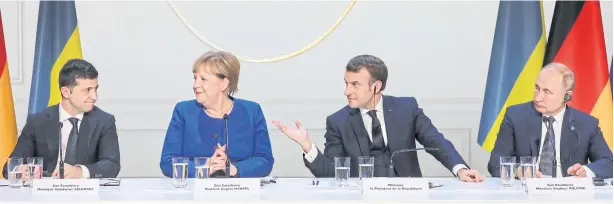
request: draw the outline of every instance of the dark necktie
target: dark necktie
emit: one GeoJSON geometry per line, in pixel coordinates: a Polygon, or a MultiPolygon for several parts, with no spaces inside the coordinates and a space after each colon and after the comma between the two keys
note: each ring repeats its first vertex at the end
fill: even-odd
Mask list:
{"type": "Polygon", "coordinates": [[[547,124],[547,131],[543,145],[543,148],[541,153],[539,167],[539,171],[544,175],[551,175],[553,178],[556,177],[556,168],[557,164],[556,160],[555,137],[553,127],[553,122],[556,120],[552,117],[544,117],[543,122],[547,124]]]}
{"type": "Polygon", "coordinates": [[[66,152],[64,161],[68,164],[75,165],[76,161],[76,153],[78,133],[78,118],[76,118],[72,117],[68,119],[71,123],[72,124],[72,128],[69,135],[68,141],[66,147],[66,152]]]}
{"type": "Polygon", "coordinates": [[[376,110],[372,110],[368,112],[368,114],[372,119],[372,143],[370,148],[371,154],[372,155],[376,154],[377,153],[381,153],[385,148],[385,144],[383,135],[380,122],[377,117],[376,114],[376,110]]]}

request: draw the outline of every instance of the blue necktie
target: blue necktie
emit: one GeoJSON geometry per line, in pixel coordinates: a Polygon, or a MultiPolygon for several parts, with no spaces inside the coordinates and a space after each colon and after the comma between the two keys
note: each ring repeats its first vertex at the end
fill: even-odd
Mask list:
{"type": "Polygon", "coordinates": [[[556,169],[557,163],[556,159],[555,138],[553,127],[553,122],[556,120],[552,117],[543,117],[543,121],[547,126],[547,131],[545,139],[543,144],[543,148],[541,152],[539,167],[539,171],[544,175],[551,175],[553,178],[556,177],[556,169]]]}

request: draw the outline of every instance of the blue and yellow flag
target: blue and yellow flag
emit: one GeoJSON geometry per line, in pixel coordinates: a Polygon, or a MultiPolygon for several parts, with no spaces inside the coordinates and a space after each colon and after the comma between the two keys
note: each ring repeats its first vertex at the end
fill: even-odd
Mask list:
{"type": "Polygon", "coordinates": [[[546,39],[546,34],[543,17],[543,6],[541,1],[500,1],[487,81],[477,143],[490,152],[494,146],[506,108],[512,105],[527,102],[533,99],[534,84],[541,69],[545,51],[546,39]]]}
{"type": "Polygon", "coordinates": [[[77,21],[76,10],[74,1],[40,1],[39,9],[34,64],[32,78],[28,114],[32,114],[40,111],[51,105],[59,104],[61,97],[58,79],[60,69],[70,59],[78,58],[82,59],[82,55],[79,31],[77,21]]]}

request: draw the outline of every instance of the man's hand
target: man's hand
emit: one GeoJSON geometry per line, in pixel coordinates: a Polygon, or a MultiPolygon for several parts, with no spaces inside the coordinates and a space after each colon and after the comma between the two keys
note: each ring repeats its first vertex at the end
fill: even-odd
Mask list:
{"type": "Polygon", "coordinates": [[[22,174],[22,183],[26,183],[28,180],[30,176],[30,174],[29,169],[27,165],[21,165],[17,168],[19,168],[22,174]]]}
{"type": "Polygon", "coordinates": [[[585,177],[587,176],[586,171],[579,163],[577,163],[571,166],[567,169],[567,173],[573,176],[580,177],[585,177]]]}
{"type": "Polygon", "coordinates": [[[484,180],[484,176],[476,170],[463,168],[458,171],[458,176],[460,179],[461,180],[467,182],[481,182],[484,180]]]}
{"type": "MultiPolygon", "coordinates": [[[[71,165],[69,164],[64,164],[64,178],[67,179],[78,179],[83,177],[82,169],[80,167],[71,165]]],[[[52,175],[52,177],[59,178],[59,167],[55,169],[52,175]]]]}
{"type": "Polygon", "coordinates": [[[538,178],[542,178],[543,176],[543,175],[540,171],[536,169],[535,172],[535,177],[538,178]]]}
{"type": "Polygon", "coordinates": [[[303,127],[301,123],[297,121],[295,122],[296,128],[289,128],[283,124],[279,121],[273,120],[272,122],[276,125],[279,130],[281,131],[288,137],[297,143],[301,146],[304,152],[308,152],[311,151],[312,145],[312,143],[308,135],[308,134],[307,130],[303,127]]]}

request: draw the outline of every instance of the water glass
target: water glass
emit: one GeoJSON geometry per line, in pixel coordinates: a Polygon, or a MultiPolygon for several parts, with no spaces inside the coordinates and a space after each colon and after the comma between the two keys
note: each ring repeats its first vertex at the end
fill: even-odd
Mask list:
{"type": "Polygon", "coordinates": [[[28,157],[27,160],[27,175],[23,175],[27,177],[24,182],[24,186],[31,186],[32,184],[33,179],[40,179],[42,178],[43,170],[43,158],[41,157],[28,157]]]}
{"type": "Polygon", "coordinates": [[[172,182],[174,187],[177,188],[183,188],[187,187],[188,167],[189,159],[186,157],[173,157],[172,160],[172,165],[173,175],[172,182]]]}
{"type": "Polygon", "coordinates": [[[194,158],[195,174],[195,178],[198,179],[202,179],[209,178],[210,170],[210,158],[208,157],[196,157],[194,158]]]}
{"type": "Polygon", "coordinates": [[[527,178],[532,178],[536,177],[536,170],[537,158],[533,156],[522,156],[524,157],[520,157],[521,173],[521,177],[522,185],[526,187],[526,182],[527,178]]]}
{"type": "Polygon", "coordinates": [[[12,157],[14,158],[9,158],[7,161],[7,166],[9,185],[10,188],[20,188],[23,184],[22,178],[24,173],[23,158],[22,158],[12,157]]]}
{"type": "Polygon", "coordinates": [[[350,157],[334,157],[335,171],[335,178],[337,186],[338,187],[348,187],[349,185],[348,181],[350,174],[350,157]]]}
{"type": "Polygon", "coordinates": [[[359,177],[360,179],[365,178],[372,178],[374,173],[374,157],[368,156],[360,156],[359,158],[358,156],[359,173],[359,177]]]}
{"type": "Polygon", "coordinates": [[[501,182],[503,187],[513,187],[514,185],[515,175],[518,164],[517,162],[516,164],[516,157],[512,156],[503,156],[501,157],[500,158],[500,176],[501,182]]]}

